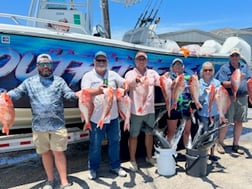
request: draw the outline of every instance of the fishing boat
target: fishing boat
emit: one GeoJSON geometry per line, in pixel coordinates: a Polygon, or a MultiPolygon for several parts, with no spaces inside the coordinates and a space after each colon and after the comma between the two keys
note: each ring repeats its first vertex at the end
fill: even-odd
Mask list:
{"type": "MultiPolygon", "coordinates": [[[[16,87],[23,81],[36,73],[36,56],[42,53],[47,53],[51,55],[53,59],[54,74],[63,77],[69,86],[75,91],[80,90],[80,82],[83,75],[93,67],[93,63],[94,55],[97,51],[101,50],[107,53],[109,61],[109,68],[124,76],[126,72],[134,67],[134,58],[136,51],[140,50],[145,51],[148,55],[148,66],[161,74],[168,71],[172,61],[175,58],[182,58],[186,66],[186,71],[191,72],[198,72],[203,62],[210,61],[214,63],[217,70],[219,66],[228,62],[228,53],[220,54],[216,53],[208,54],[186,53],[182,49],[172,50],[167,47],[167,41],[162,41],[154,31],[155,25],[158,21],[158,17],[154,16],[152,20],[146,20],[142,17],[135,28],[125,33],[123,40],[110,39],[110,30],[99,24],[94,26],[92,22],[92,0],[84,0],[78,3],[73,0],[31,0],[29,12],[28,16],[5,13],[0,13],[0,17],[3,17],[12,21],[14,23],[0,23],[0,88],[7,91],[16,87]],[[95,33],[92,29],[95,28],[95,33]]],[[[16,114],[15,127],[11,128],[25,128],[31,126],[31,114],[29,100],[25,97],[15,103],[16,114]]],[[[67,124],[77,123],[81,122],[80,117],[80,113],[77,107],[77,103],[73,103],[65,102],[65,116],[67,124]]],[[[98,8],[104,9],[108,0],[102,0],[103,6],[98,8]]],[[[105,10],[103,15],[107,15],[105,10]]],[[[124,1],[128,3],[133,1],[124,1]]]]}

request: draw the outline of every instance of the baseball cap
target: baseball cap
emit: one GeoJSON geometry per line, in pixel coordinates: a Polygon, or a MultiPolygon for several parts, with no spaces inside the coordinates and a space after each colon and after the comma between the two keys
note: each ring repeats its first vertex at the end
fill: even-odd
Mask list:
{"type": "Polygon", "coordinates": [[[177,62],[181,63],[181,65],[185,65],[183,64],[183,60],[179,58],[175,58],[172,62],[172,66],[173,65],[177,62]]]}
{"type": "Polygon", "coordinates": [[[52,59],[50,55],[48,54],[40,54],[37,58],[37,63],[41,63],[40,62],[42,58],[47,58],[51,63],[52,61],[52,59]]]}
{"type": "Polygon", "coordinates": [[[229,56],[234,55],[232,54],[236,54],[240,55],[240,52],[238,48],[233,48],[230,52],[229,56]]]}
{"type": "Polygon", "coordinates": [[[94,59],[95,58],[99,56],[104,56],[106,59],[107,57],[106,53],[102,51],[98,51],[95,55],[94,59]]]}
{"type": "Polygon", "coordinates": [[[137,52],[136,56],[134,57],[136,58],[141,57],[141,56],[145,58],[146,60],[148,58],[146,53],[144,52],[139,52],[141,51],[137,52]]]}

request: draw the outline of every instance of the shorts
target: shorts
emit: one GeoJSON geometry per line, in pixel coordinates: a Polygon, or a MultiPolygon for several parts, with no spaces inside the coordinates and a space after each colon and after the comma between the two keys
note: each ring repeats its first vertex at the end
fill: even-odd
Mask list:
{"type": "Polygon", "coordinates": [[[33,141],[36,147],[36,151],[38,154],[42,154],[48,151],[48,150],[57,151],[65,151],[67,148],[68,137],[66,128],[62,128],[64,129],[61,129],[54,131],[43,132],[33,131],[33,141]]]}
{"type": "Polygon", "coordinates": [[[227,118],[229,122],[229,123],[233,123],[235,121],[243,122],[247,122],[248,107],[248,103],[247,96],[239,96],[241,97],[236,97],[236,101],[235,102],[231,102],[231,105],[229,109],[228,110],[227,114],[227,118]]]}
{"type": "Polygon", "coordinates": [[[170,113],[170,117],[168,117],[169,120],[173,120],[182,119],[182,114],[183,116],[186,120],[191,119],[191,112],[188,110],[183,110],[183,111],[176,109],[177,110],[173,109],[172,109],[170,113]]]}
{"type": "Polygon", "coordinates": [[[155,118],[155,114],[153,113],[142,116],[138,116],[138,115],[131,114],[131,121],[130,132],[130,136],[135,137],[137,137],[141,131],[145,132],[147,134],[152,134],[152,133],[154,126],[155,118]]]}

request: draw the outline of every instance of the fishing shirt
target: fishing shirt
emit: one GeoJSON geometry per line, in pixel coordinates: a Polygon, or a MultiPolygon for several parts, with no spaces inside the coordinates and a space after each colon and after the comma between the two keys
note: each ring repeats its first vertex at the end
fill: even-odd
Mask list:
{"type": "Polygon", "coordinates": [[[209,94],[206,90],[212,83],[215,87],[215,88],[219,87],[221,85],[219,80],[218,80],[214,78],[210,79],[210,81],[206,83],[202,77],[199,81],[200,85],[200,91],[199,100],[202,106],[202,107],[199,111],[198,109],[198,114],[203,117],[209,117],[209,115],[214,116],[218,116],[219,114],[217,106],[216,100],[214,100],[212,105],[212,109],[210,113],[208,112],[209,102],[209,94]]]}
{"type": "Polygon", "coordinates": [[[64,110],[64,106],[63,99],[72,100],[77,99],[75,92],[70,89],[64,79],[58,76],[44,77],[37,75],[34,76],[30,77],[23,81],[18,87],[14,89],[9,91],[8,93],[13,100],[17,100],[26,95],[29,97],[31,106],[32,116],[32,129],[39,132],[54,131],[65,127],[64,110]]]}
{"type": "MultiPolygon", "coordinates": [[[[109,86],[113,88],[115,92],[116,88],[121,87],[122,87],[124,82],[125,82],[125,79],[121,77],[118,73],[115,72],[110,70],[105,73],[104,77],[96,73],[95,69],[93,67],[93,69],[85,74],[84,75],[81,82],[81,87],[82,89],[89,88],[96,88],[100,87],[103,83],[105,78],[107,81],[109,86]]],[[[101,117],[103,110],[104,93],[93,97],[94,109],[93,113],[90,120],[95,123],[98,123],[101,117]]],[[[114,95],[112,107],[110,112],[110,116],[106,116],[103,124],[110,123],[110,119],[111,120],[118,118],[119,115],[118,112],[117,100],[115,94],[114,92],[114,95]]]]}
{"type": "Polygon", "coordinates": [[[125,76],[125,77],[129,84],[130,88],[130,90],[129,95],[132,100],[131,112],[132,114],[141,116],[146,115],[151,113],[155,113],[154,102],[154,88],[155,86],[159,86],[159,75],[156,71],[151,69],[147,69],[143,76],[147,76],[149,85],[146,103],[143,105],[143,109],[141,113],[136,110],[140,107],[136,107],[136,103],[135,102],[139,101],[139,99],[143,98],[138,95],[141,93],[137,92],[138,88],[137,86],[136,77],[141,74],[135,67],[134,69],[127,72],[125,76]]]}
{"type": "MultiPolygon", "coordinates": [[[[239,62],[239,68],[241,72],[245,74],[245,76],[243,80],[241,80],[241,82],[237,92],[237,97],[241,96],[245,96],[248,94],[247,87],[247,80],[251,77],[251,73],[249,68],[248,68],[247,64],[243,63],[244,62],[239,62]]],[[[231,80],[231,76],[235,69],[231,64],[230,62],[229,64],[225,64],[222,66],[221,67],[216,77],[216,78],[222,82],[225,81],[229,81],[231,80]]],[[[232,89],[230,88],[226,88],[230,96],[233,96],[232,89]]]]}

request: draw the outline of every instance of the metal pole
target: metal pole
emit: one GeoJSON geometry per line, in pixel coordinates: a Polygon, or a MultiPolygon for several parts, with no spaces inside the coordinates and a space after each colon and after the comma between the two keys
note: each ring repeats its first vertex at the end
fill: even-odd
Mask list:
{"type": "Polygon", "coordinates": [[[111,36],[110,25],[109,13],[109,9],[108,0],[101,0],[102,2],[102,9],[103,17],[104,27],[107,33],[106,39],[107,38],[109,38],[110,40],[111,36]]]}

